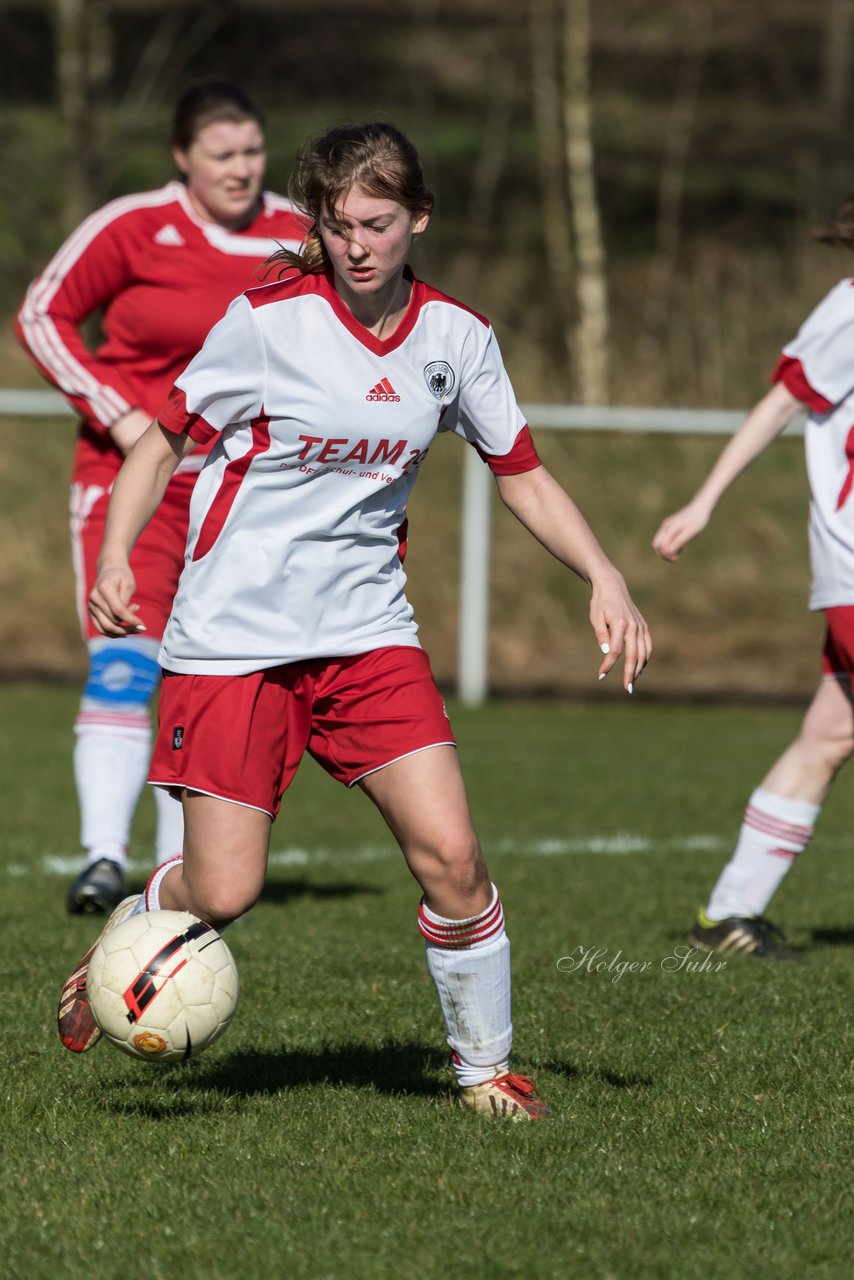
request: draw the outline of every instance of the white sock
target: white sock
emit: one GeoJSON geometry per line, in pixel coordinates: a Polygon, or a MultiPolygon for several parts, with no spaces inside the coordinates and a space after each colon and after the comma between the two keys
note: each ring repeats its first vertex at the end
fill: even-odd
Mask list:
{"type": "Polygon", "coordinates": [[[425,938],[428,968],[438,993],[449,1044],[453,1052],[453,1064],[460,1087],[482,1083],[507,1070],[512,1040],[510,966],[510,945],[504,929],[504,917],[497,891],[493,885],[493,897],[489,907],[480,915],[461,921],[446,919],[432,912],[422,900],[419,911],[418,928],[425,938]]]}
{"type": "Polygon", "coordinates": [[[145,889],[130,914],[131,916],[161,909],[159,895],[162,882],[166,874],[173,866],[177,866],[183,862],[183,856],[179,854],[158,866],[149,878],[145,889]]]}
{"type": "Polygon", "coordinates": [[[780,796],[759,787],[750,797],[733,857],[725,867],[713,890],[705,913],[710,920],[719,921],[732,916],[761,916],[783,879],[811,838],[822,806],[780,796]]]}
{"type": "Polygon", "coordinates": [[[106,857],[124,866],[126,862],[132,820],[148,770],[151,742],[150,722],[147,714],[110,713],[109,717],[82,710],[75,721],[74,768],[81,819],[81,842],[87,853],[87,863],[106,857]]]}
{"type": "Polygon", "coordinates": [[[156,841],[156,863],[158,867],[172,858],[182,853],[184,828],[183,817],[183,807],[181,801],[174,798],[164,787],[153,787],[157,816],[156,841]]]}

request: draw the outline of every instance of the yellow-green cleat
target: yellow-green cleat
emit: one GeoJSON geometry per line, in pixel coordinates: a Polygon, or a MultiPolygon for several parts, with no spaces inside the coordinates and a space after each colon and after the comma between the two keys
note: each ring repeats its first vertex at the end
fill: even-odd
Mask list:
{"type": "Polygon", "coordinates": [[[691,934],[690,941],[692,945],[702,951],[733,955],[746,955],[783,960],[796,960],[796,954],[786,946],[782,931],[764,917],[738,916],[729,917],[721,921],[712,921],[700,909],[691,934]]]}

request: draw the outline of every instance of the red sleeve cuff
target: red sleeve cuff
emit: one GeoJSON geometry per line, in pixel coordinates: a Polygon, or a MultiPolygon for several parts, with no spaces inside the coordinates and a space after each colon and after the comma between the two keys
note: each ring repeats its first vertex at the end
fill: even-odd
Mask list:
{"type": "Polygon", "coordinates": [[[157,416],[158,421],[165,430],[175,434],[188,434],[197,444],[206,444],[218,434],[217,429],[209,425],[202,416],[188,412],[185,393],[174,384],[166,402],[161,409],[157,416]]]}
{"type": "Polygon", "coordinates": [[[509,475],[520,474],[534,469],[541,465],[529,427],[525,425],[520,431],[510,451],[504,455],[488,455],[479,446],[475,445],[479,455],[494,475],[509,475]]]}
{"type": "Polygon", "coordinates": [[[825,413],[833,409],[833,404],[813,388],[807,380],[800,360],[782,354],[771,378],[772,383],[782,382],[794,397],[817,412],[825,413]]]}

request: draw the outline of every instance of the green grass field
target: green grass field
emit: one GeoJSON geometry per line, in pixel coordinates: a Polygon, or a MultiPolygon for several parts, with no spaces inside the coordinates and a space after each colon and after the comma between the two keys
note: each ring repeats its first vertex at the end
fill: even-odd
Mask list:
{"type": "MultiPolygon", "coordinates": [[[[417,891],[370,804],[305,764],[274,832],[269,881],[260,905],[228,933],[243,981],[241,1005],[231,1029],[205,1057],[179,1067],[138,1065],[104,1045],[82,1059],[62,1052],[53,1028],[57,989],[94,934],[91,921],[66,917],[62,895],[76,863],[76,813],[70,769],[73,687],[0,686],[2,774],[2,1099],[0,1274],[4,1280],[144,1276],[149,1280],[301,1280],[642,1278],[845,1277],[851,1274],[851,966],[854,920],[850,851],[854,801],[843,780],[828,805],[812,848],[778,895],[773,912],[801,953],[800,964],[771,966],[751,959],[693,972],[677,958],[694,910],[726,857],[748,792],[797,725],[798,711],[618,704],[508,703],[453,713],[475,814],[506,909],[514,956],[516,1068],[530,1072],[555,1109],[554,1121],[530,1126],[495,1123],[454,1109],[439,1014],[415,926],[417,891]],[[571,973],[559,961],[591,951],[571,973]],[[644,966],[617,976],[622,960],[644,966]],[[591,949],[613,968],[597,971],[591,949]]],[[[133,874],[140,885],[149,859],[153,805],[141,808],[133,874]]]]}

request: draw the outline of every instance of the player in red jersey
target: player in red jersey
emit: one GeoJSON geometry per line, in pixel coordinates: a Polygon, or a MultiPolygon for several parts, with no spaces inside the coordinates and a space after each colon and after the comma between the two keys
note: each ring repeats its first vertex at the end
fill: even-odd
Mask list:
{"type": "MultiPolygon", "coordinates": [[[[307,751],[341,782],[360,787],[383,813],[423,894],[418,920],[443,1015],[462,1105],[482,1113],[527,1121],[551,1114],[528,1079],[511,1071],[510,962],[503,910],[474,830],[450,726],[405,597],[402,565],[406,500],[437,431],[451,431],[477,448],[494,473],[502,499],[534,537],[591,586],[590,620],[601,651],[600,678],[623,656],[623,685],[629,693],[651,653],[650,634],[625,585],[572,501],[539,461],[487,320],[414,278],[405,265],[413,237],[425,231],[433,205],[412,144],[389,124],[332,129],[303,154],[296,180],[313,229],[302,252],[276,254],[284,278],[235,300],[126,462],[114,489],[90,612],[100,632],[116,639],[145,615],[129,563],[130,549],[159,501],[177,464],[199,443],[217,440],[193,497],[185,568],[161,651],[165,674],[151,780],[184,796],[185,856],[156,870],[141,900],[120,905],[113,922],[136,910],[184,908],[220,927],[252,907],[263,886],[271,825],[301,756],[307,751]]],[[[62,991],[58,1029],[66,1048],[84,1051],[98,1038],[85,998],[86,957],[62,991]]]]}
{"type": "MultiPolygon", "coordinates": [[[[793,958],[778,927],[765,918],[765,909],[811,839],[819,814],[839,771],[854,752],[854,431],[854,362],[851,343],[854,330],[854,278],[840,280],[806,319],[795,338],[784,347],[773,376],[773,388],[757,403],[689,503],[663,521],[653,540],[653,548],[666,560],[675,561],[684,547],[705,528],[718,501],[740,474],[775,441],[805,407],[808,411],[804,442],[810,486],[809,540],[812,575],[809,609],[824,611],[827,626],[820,682],[797,736],[761,780],[749,798],[734,851],[695,922],[690,941],[702,950],[780,959],[793,958]]],[[[851,204],[844,218],[816,237],[833,243],[854,241],[851,204]]]]}
{"type": "MultiPolygon", "coordinates": [[[[305,227],[289,200],[261,189],[265,168],[264,118],[258,106],[240,89],[220,82],[190,88],[176,105],[171,149],[181,177],[158,190],[121,197],[90,216],[66,241],[28,291],[17,318],[17,334],[40,370],[67,398],[81,418],[71,488],[71,529],[78,609],[89,652],[89,673],[76,721],[74,763],[87,865],[68,893],[71,912],[110,910],[125,895],[124,874],[132,817],[147,773],[151,741],[149,703],[159,681],[157,650],[183,563],[190,495],[203,457],[190,458],[174,477],[161,506],[134,551],[134,570],[146,624],[120,645],[98,633],[85,615],[111,487],[129,448],[149,424],[175,380],[233,298],[258,279],[258,267],[280,244],[298,248],[305,227]],[[80,326],[100,312],[103,340],[94,352],[84,342],[80,326]]],[[[182,808],[164,792],[157,792],[157,862],[181,851],[182,808]]]]}

